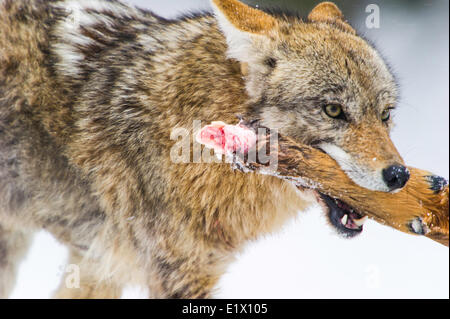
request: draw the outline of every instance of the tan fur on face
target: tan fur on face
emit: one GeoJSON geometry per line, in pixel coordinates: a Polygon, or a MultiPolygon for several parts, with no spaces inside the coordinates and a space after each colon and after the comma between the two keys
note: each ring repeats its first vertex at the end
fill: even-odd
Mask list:
{"type": "Polygon", "coordinates": [[[357,158],[355,160],[361,165],[369,168],[375,171],[383,169],[391,165],[398,164],[404,164],[404,162],[390,138],[385,127],[381,123],[376,126],[364,124],[350,128],[344,142],[348,146],[346,150],[352,154],[357,154],[357,158]]]}
{"type": "Polygon", "coordinates": [[[264,81],[255,81],[254,91],[259,93],[260,100],[255,99],[257,115],[265,126],[278,129],[282,133],[308,144],[327,144],[330,156],[344,158],[346,171],[358,171],[358,183],[373,190],[388,191],[380,170],[382,166],[386,167],[399,157],[389,138],[391,121],[383,124],[381,115],[388,105],[396,105],[397,89],[393,76],[379,54],[365,41],[354,34],[330,22],[318,20],[308,23],[296,23],[288,19],[280,23],[280,32],[277,38],[273,39],[264,54],[276,60],[276,67],[269,73],[264,75],[264,81]],[[340,104],[345,114],[346,119],[333,119],[326,115],[322,108],[328,104],[340,104]],[[366,134],[370,136],[376,136],[376,143],[363,144],[358,141],[366,134]],[[377,156],[368,157],[376,152],[377,156]],[[361,134],[356,132],[362,130],[361,134]]]}

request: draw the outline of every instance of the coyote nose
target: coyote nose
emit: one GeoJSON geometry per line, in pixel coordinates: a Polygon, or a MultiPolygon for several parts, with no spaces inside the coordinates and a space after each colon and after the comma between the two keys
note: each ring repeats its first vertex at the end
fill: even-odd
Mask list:
{"type": "Polygon", "coordinates": [[[409,171],[405,166],[401,165],[393,165],[383,169],[382,173],[384,182],[385,182],[390,189],[390,191],[392,191],[403,188],[409,179],[410,175],[409,171]]]}

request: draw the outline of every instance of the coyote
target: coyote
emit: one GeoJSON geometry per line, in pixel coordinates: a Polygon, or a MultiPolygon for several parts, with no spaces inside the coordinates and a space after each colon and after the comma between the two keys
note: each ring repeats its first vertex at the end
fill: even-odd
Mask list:
{"type": "MultiPolygon", "coordinates": [[[[295,14],[266,11],[252,8],[236,0],[211,0],[214,12],[184,16],[174,20],[163,19],[151,12],[127,6],[118,1],[96,0],[2,0],[0,4],[0,296],[7,297],[13,286],[17,266],[30,244],[30,237],[36,230],[45,229],[70,248],[70,263],[80,266],[81,283],[79,289],[69,289],[63,282],[54,296],[60,298],[119,298],[123,285],[132,283],[148,287],[153,298],[205,298],[213,296],[215,284],[245,243],[278,229],[288,220],[318,200],[307,191],[301,192],[291,183],[272,177],[235,171],[229,165],[198,163],[176,164],[170,160],[170,151],[175,142],[169,132],[176,127],[192,128],[193,120],[236,122],[236,116],[260,120],[262,124],[298,141],[321,150],[336,160],[344,172],[357,184],[373,191],[392,192],[400,190],[408,181],[409,173],[388,135],[392,124],[391,111],[396,106],[397,86],[394,77],[376,50],[356,33],[333,2],[320,3],[304,21],[295,14]]],[[[361,215],[346,213],[347,207],[333,207],[332,211],[347,216],[346,223],[330,217],[331,224],[348,238],[362,232],[361,215]]],[[[324,206],[329,205],[329,199],[319,199],[324,206]]]]}

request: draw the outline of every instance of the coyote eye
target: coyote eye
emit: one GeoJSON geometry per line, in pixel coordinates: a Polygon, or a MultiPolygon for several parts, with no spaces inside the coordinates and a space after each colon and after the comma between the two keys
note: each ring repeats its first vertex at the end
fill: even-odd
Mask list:
{"type": "Polygon", "coordinates": [[[329,117],[337,119],[345,119],[345,115],[343,111],[342,106],[337,104],[329,104],[324,107],[324,111],[329,117]]]}
{"type": "Polygon", "coordinates": [[[391,109],[389,108],[387,109],[385,109],[382,113],[381,118],[383,122],[387,122],[390,119],[391,115],[391,109]]]}

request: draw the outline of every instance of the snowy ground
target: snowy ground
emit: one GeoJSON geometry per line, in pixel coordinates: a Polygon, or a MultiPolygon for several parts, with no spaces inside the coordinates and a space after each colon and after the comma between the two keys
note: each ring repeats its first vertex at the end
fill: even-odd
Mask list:
{"type": "MultiPolygon", "coordinates": [[[[299,218],[287,225],[281,233],[263,239],[250,245],[231,267],[220,283],[217,297],[224,298],[433,298],[449,298],[449,249],[426,239],[403,234],[369,221],[363,234],[358,239],[346,240],[338,238],[326,224],[321,210],[317,207],[306,212],[299,213],[299,218]]],[[[427,169],[448,178],[449,174],[449,128],[448,1],[431,1],[415,10],[409,11],[386,1],[378,1],[381,5],[381,28],[377,30],[361,30],[375,42],[394,67],[402,86],[402,101],[396,115],[397,127],[393,134],[393,140],[409,165],[427,169]]],[[[13,293],[12,298],[47,298],[56,287],[63,272],[67,251],[45,232],[36,236],[31,252],[21,267],[17,286],[13,293]]],[[[208,0],[172,0],[168,1],[146,0],[130,1],[170,17],[186,8],[208,8],[208,0]]],[[[362,11],[354,16],[354,26],[364,25],[364,6],[355,5],[353,11],[362,11]]],[[[124,297],[141,297],[146,295],[135,289],[128,289],[124,297]]]]}

